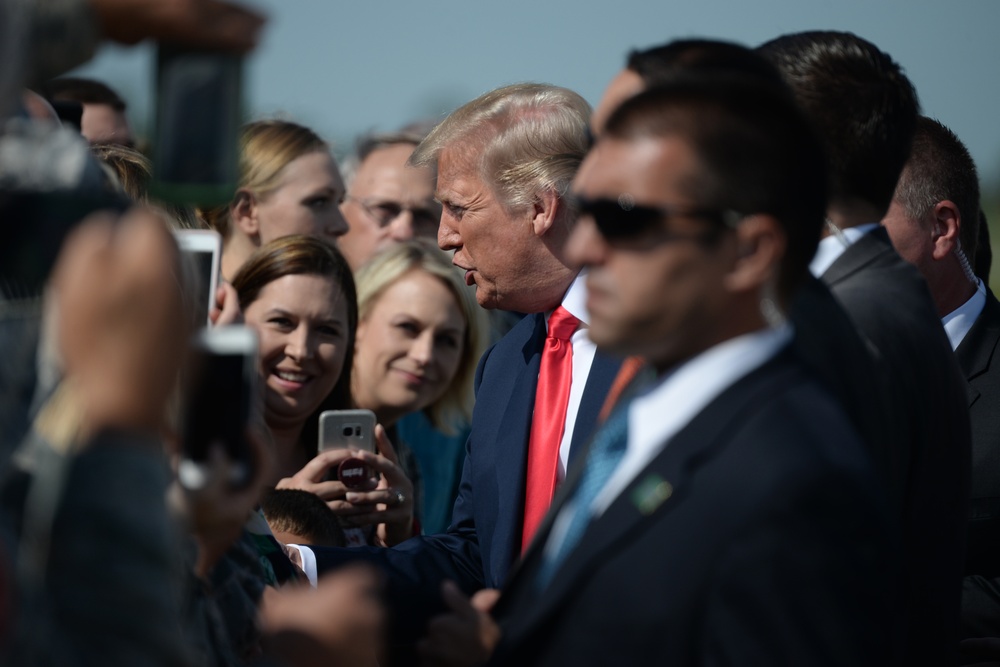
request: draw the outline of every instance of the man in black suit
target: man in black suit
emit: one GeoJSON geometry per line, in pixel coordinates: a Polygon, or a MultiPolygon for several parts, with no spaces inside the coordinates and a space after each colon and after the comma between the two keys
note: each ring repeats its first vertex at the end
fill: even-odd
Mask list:
{"type": "MultiPolygon", "coordinates": [[[[582,213],[569,243],[570,256],[586,266],[591,335],[601,348],[646,357],[656,377],[632,392],[609,418],[579,466],[574,467],[520,567],[511,576],[494,611],[500,626],[456,599],[453,622],[477,628],[484,650],[496,664],[803,664],[890,664],[897,585],[892,520],[865,446],[832,396],[810,375],[791,347],[793,332],[781,315],[805,278],[823,220],[825,175],[821,148],[786,92],[781,87],[706,79],[645,90],[615,111],[573,183],[582,213]]],[[[441,644],[449,627],[434,627],[441,644]]]]}
{"type": "Polygon", "coordinates": [[[970,467],[969,425],[962,378],[922,277],[894,251],[884,230],[879,224],[889,205],[900,173],[908,157],[918,108],[915,91],[896,63],[874,45],[849,33],[813,32],[781,36],[758,49],[782,70],[804,112],[818,131],[827,150],[831,186],[826,237],[821,241],[810,270],[827,284],[866,337],[874,344],[885,364],[891,384],[886,389],[896,433],[900,435],[887,455],[888,491],[901,516],[908,590],[905,664],[952,664],[955,660],[970,467]]]}
{"type": "Polygon", "coordinates": [[[997,594],[1000,572],[1000,417],[995,409],[1000,396],[1000,360],[994,365],[994,353],[1000,340],[1000,302],[974,273],[969,260],[977,255],[979,239],[979,183],[976,167],[964,144],[947,128],[933,119],[919,117],[911,154],[897,186],[896,193],[883,222],[899,254],[918,268],[926,280],[938,312],[967,381],[973,446],[972,491],[963,590],[962,636],[1000,636],[1000,598],[997,594]]]}

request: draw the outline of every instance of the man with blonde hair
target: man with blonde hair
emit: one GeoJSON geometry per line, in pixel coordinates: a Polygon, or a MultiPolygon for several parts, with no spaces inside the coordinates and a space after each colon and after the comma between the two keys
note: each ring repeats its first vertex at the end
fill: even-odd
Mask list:
{"type": "Polygon", "coordinates": [[[530,313],[482,357],[476,376],[477,399],[460,490],[448,532],[414,539],[388,550],[316,550],[319,569],[360,557],[379,563],[390,572],[389,591],[397,606],[396,618],[421,633],[423,618],[441,608],[437,596],[442,580],[454,579],[465,592],[501,586],[513,561],[528,546],[569,463],[593,431],[595,419],[621,363],[598,353],[587,335],[584,285],[564,251],[577,214],[565,195],[588,146],[589,105],[575,92],[549,85],[526,83],[496,89],[462,106],[435,128],[413,153],[410,164],[438,169],[437,196],[443,208],[437,240],[442,249],[454,251],[454,264],[465,270],[466,283],[474,286],[480,306],[530,313]]]}

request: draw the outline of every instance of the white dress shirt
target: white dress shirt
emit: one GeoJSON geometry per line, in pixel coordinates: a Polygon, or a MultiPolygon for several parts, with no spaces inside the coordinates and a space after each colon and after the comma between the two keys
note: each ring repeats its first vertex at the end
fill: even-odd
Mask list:
{"type": "Polygon", "coordinates": [[[954,351],[960,345],[985,307],[986,301],[986,289],[981,280],[977,278],[977,288],[974,294],[961,306],[941,319],[951,345],[954,351]]]}
{"type": "MultiPolygon", "coordinates": [[[[561,305],[571,314],[581,321],[581,325],[571,338],[572,352],[572,377],[564,431],[559,450],[558,480],[564,479],[568,465],[569,452],[581,401],[596,351],[596,346],[589,338],[587,331],[589,324],[589,314],[586,309],[586,295],[585,281],[586,273],[582,272],[573,282],[564,297],[561,305]]],[[[552,311],[545,312],[546,328],[552,311]]]]}
{"type": "MultiPolygon", "coordinates": [[[[791,341],[792,326],[784,324],[772,329],[766,329],[728,340],[705,351],[669,372],[654,385],[632,400],[628,407],[628,432],[626,450],[619,464],[605,486],[595,498],[589,510],[595,518],[599,517],[627,487],[669,443],[670,439],[686,426],[716,398],[734,383],[771,359],[791,341]]],[[[562,542],[575,511],[574,503],[570,500],[560,511],[545,547],[547,556],[551,557],[562,542]]]]}

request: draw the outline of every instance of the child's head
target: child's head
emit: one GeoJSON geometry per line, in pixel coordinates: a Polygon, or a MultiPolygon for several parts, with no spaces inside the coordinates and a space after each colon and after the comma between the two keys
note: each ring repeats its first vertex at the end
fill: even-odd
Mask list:
{"type": "Polygon", "coordinates": [[[283,544],[300,544],[324,546],[346,546],[346,540],[336,517],[321,498],[310,492],[288,489],[275,489],[264,493],[261,502],[262,509],[275,538],[283,544]]]}

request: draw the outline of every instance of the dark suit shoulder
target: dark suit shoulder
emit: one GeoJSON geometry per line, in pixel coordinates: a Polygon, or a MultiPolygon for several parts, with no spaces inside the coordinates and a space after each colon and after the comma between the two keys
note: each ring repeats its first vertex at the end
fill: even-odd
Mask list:
{"type": "Polygon", "coordinates": [[[680,431],[584,534],[580,547],[571,554],[544,594],[533,593],[532,576],[539,558],[537,550],[506,592],[498,611],[506,633],[498,664],[672,664],[875,664],[886,657],[884,631],[891,601],[890,538],[891,527],[863,444],[832,397],[804,370],[791,352],[786,352],[729,387],[680,431]],[[650,487],[668,481],[672,492],[655,505],[646,505],[650,487]]]}
{"type": "Polygon", "coordinates": [[[988,288],[984,308],[963,340],[956,350],[957,356],[964,375],[970,381],[989,370],[1000,338],[1000,302],[988,288]]]}
{"type": "Polygon", "coordinates": [[[996,409],[1000,396],[1000,362],[995,358],[1000,335],[1000,304],[992,293],[988,291],[986,305],[957,350],[958,359],[968,383],[967,391],[972,435],[972,487],[965,574],[1000,578],[1000,414],[996,409]]]}

